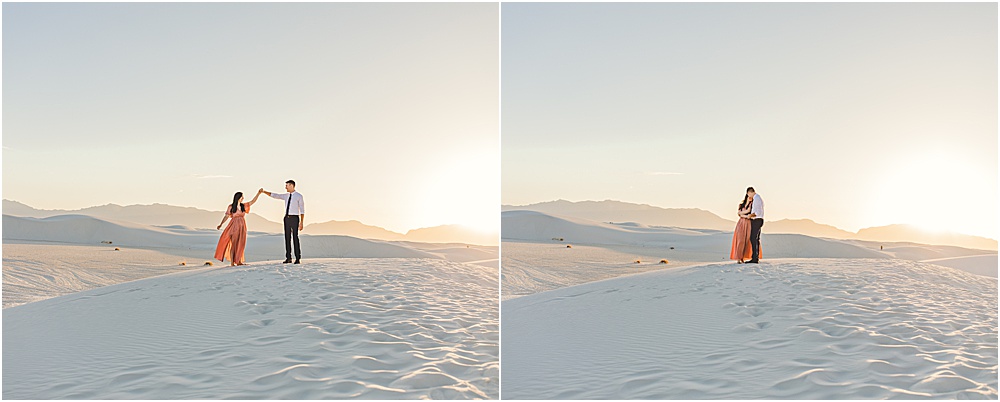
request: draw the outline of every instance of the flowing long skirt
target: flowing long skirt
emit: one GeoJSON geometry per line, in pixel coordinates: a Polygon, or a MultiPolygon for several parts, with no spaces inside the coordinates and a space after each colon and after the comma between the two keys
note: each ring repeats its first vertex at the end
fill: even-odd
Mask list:
{"type": "Polygon", "coordinates": [[[750,260],[752,257],[752,246],[750,242],[751,222],[749,219],[740,218],[735,228],[730,257],[733,260],[750,260]]]}
{"type": "Polygon", "coordinates": [[[224,261],[225,257],[229,257],[234,262],[238,264],[244,264],[244,253],[247,240],[247,228],[245,220],[242,216],[233,217],[221,236],[214,257],[220,261],[224,261]]]}

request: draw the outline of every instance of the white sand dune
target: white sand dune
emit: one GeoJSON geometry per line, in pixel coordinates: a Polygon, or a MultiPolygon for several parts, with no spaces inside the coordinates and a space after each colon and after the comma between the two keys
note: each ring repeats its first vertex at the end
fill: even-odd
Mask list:
{"type": "Polygon", "coordinates": [[[996,239],[987,238],[951,232],[936,233],[925,231],[911,225],[898,224],[860,229],[855,238],[864,240],[877,241],[906,241],[927,244],[946,245],[997,251],[998,247],[996,239]]]}
{"type": "Polygon", "coordinates": [[[849,242],[866,248],[877,249],[881,247],[881,251],[894,258],[915,261],[921,261],[958,269],[975,274],[996,278],[998,274],[998,263],[996,251],[976,249],[945,245],[932,245],[904,242],[893,243],[889,242],[877,242],[857,240],[853,240],[849,242]]]}
{"type": "MultiPolygon", "coordinates": [[[[130,222],[143,225],[184,228],[213,229],[223,217],[223,210],[211,211],[190,207],[183,207],[160,204],[122,206],[110,204],[74,210],[39,210],[18,202],[4,199],[3,203],[3,214],[20,217],[41,218],[66,215],[83,215],[114,222],[130,222]]],[[[356,220],[344,221],[333,220],[324,222],[309,221],[305,227],[305,232],[314,235],[336,235],[378,240],[442,243],[457,242],[490,246],[497,246],[499,239],[498,232],[484,233],[478,230],[458,225],[445,225],[411,230],[406,234],[393,232],[383,228],[365,224],[356,220]]],[[[271,221],[255,213],[249,213],[246,218],[250,230],[266,233],[283,234],[282,223],[271,221]]]]}
{"type": "Polygon", "coordinates": [[[672,258],[680,253],[672,253],[667,265],[659,263],[671,249],[618,246],[614,248],[603,246],[574,245],[571,249],[559,244],[518,242],[504,241],[503,246],[503,263],[501,272],[502,296],[504,300],[517,297],[610,278],[662,269],[671,269],[681,266],[690,266],[691,262],[677,261],[672,258]]]}
{"type": "Polygon", "coordinates": [[[3,286],[2,299],[4,308],[119,283],[186,270],[200,268],[206,259],[196,260],[158,251],[128,248],[116,252],[112,247],[81,245],[25,244],[4,242],[3,247],[3,286]],[[178,265],[182,260],[189,265],[178,265]]]}
{"type": "MultiPolygon", "coordinates": [[[[212,259],[221,232],[214,230],[194,230],[183,227],[160,227],[100,219],[82,215],[60,216],[41,219],[15,217],[3,215],[3,308],[89,289],[198,267],[209,261],[221,265],[229,265],[212,259]]],[[[364,240],[346,236],[329,235],[317,236],[304,234],[300,237],[305,260],[320,258],[429,258],[471,263],[497,268],[499,251],[497,247],[364,240]]],[[[282,235],[250,232],[246,252],[247,262],[284,260],[284,240],[282,235]]]]}
{"type": "Polygon", "coordinates": [[[923,262],[957,269],[979,275],[998,278],[998,254],[989,254],[987,255],[981,255],[958,257],[924,260],[923,262]]]}
{"type": "Polygon", "coordinates": [[[899,259],[918,261],[930,259],[936,259],[958,257],[981,255],[995,253],[988,250],[971,249],[954,246],[932,245],[913,243],[883,243],[860,241],[853,241],[853,243],[864,245],[873,249],[882,246],[885,253],[899,259]]]}
{"type": "MultiPolygon", "coordinates": [[[[160,227],[103,219],[82,215],[64,215],[40,219],[15,217],[3,215],[3,240],[12,240],[52,242],[75,244],[99,244],[103,241],[111,241],[110,246],[116,246],[170,249],[203,250],[210,251],[209,257],[214,253],[221,231],[160,227]]],[[[301,234],[300,239],[303,249],[308,249],[311,255],[318,257],[359,257],[437,258],[432,255],[415,249],[386,242],[360,239],[347,236],[330,235],[316,236],[301,234]]],[[[250,232],[247,242],[247,256],[270,256],[274,258],[284,258],[284,235],[250,232]]]]}
{"type": "Polygon", "coordinates": [[[518,211],[502,211],[502,239],[546,241],[556,238],[561,238],[568,243],[599,244],[625,244],[666,245],[671,240],[682,239],[686,237],[703,237],[708,235],[698,231],[673,228],[655,228],[638,225],[616,225],[585,220],[584,219],[550,215],[534,211],[518,211]]]}
{"type": "MultiPolygon", "coordinates": [[[[648,226],[638,223],[608,224],[545,214],[533,211],[507,211],[502,213],[503,241],[502,296],[506,299],[613,277],[706,262],[728,261],[733,233],[724,231],[648,226]],[[668,260],[668,265],[658,264],[661,260],[668,260]]],[[[887,243],[819,238],[796,234],[768,234],[766,222],[761,239],[764,259],[785,258],[857,258],[925,260],[935,258],[981,255],[990,252],[950,246],[933,246],[910,243],[887,243]],[[892,246],[879,250],[882,244],[892,246]]],[[[978,274],[996,277],[996,263],[985,257],[952,264],[940,264],[978,274]]]]}
{"type": "Polygon", "coordinates": [[[997,399],[997,280],[935,265],[895,259],[769,259],[758,265],[719,263],[632,275],[515,298],[503,302],[503,394],[505,399],[788,399],[890,398],[997,399]]]}
{"type": "MultiPolygon", "coordinates": [[[[637,204],[612,200],[571,202],[562,200],[519,206],[503,205],[501,211],[512,211],[529,210],[562,217],[570,217],[599,222],[637,222],[650,225],[674,226],[688,228],[702,228],[729,231],[735,226],[735,209],[725,219],[709,211],[693,208],[663,208],[642,204],[637,204]]],[[[925,244],[950,245],[997,252],[997,239],[987,238],[957,233],[940,233],[928,232],[917,227],[901,224],[864,228],[855,233],[807,219],[781,219],[768,222],[769,232],[775,234],[779,233],[798,234],[822,238],[867,240],[885,242],[915,242],[925,244]]]]}
{"type": "MultiPolygon", "coordinates": [[[[572,249],[562,242],[530,242],[505,240],[503,244],[502,297],[506,299],[615,277],[662,269],[671,269],[705,262],[728,261],[728,245],[720,235],[700,237],[700,242],[695,241],[671,243],[677,245],[675,249],[662,246],[608,245],[590,245],[572,244],[572,249]]],[[[777,258],[889,258],[888,256],[837,242],[797,235],[780,235],[762,236],[766,259],[777,258]]]]}
{"type": "Polygon", "coordinates": [[[406,242],[398,242],[398,244],[404,245],[439,257],[451,261],[475,264],[499,269],[499,247],[493,246],[484,246],[453,243],[428,243],[406,242]]]}
{"type": "MultiPolygon", "coordinates": [[[[20,217],[43,218],[64,215],[84,215],[106,220],[112,220],[130,222],[146,225],[163,226],[172,226],[176,225],[194,228],[214,228],[222,218],[223,210],[209,211],[191,207],[183,207],[161,204],[120,206],[115,204],[109,204],[73,210],[40,210],[16,201],[4,199],[2,203],[3,214],[20,217]]],[[[248,225],[255,230],[273,233],[283,233],[282,224],[271,221],[255,213],[251,212],[246,218],[248,225]]]]}
{"type": "Polygon", "coordinates": [[[3,215],[3,240],[24,240],[84,244],[98,244],[110,240],[114,246],[128,246],[149,245],[171,248],[187,248],[191,245],[202,245],[201,248],[206,248],[219,238],[218,232],[199,230],[160,227],[96,218],[84,215],[63,215],[44,218],[28,218],[3,215]]]}
{"type": "Polygon", "coordinates": [[[980,274],[997,268],[996,254],[956,247],[827,239],[794,234],[769,234],[764,224],[762,265],[738,265],[728,259],[732,236],[730,231],[652,227],[637,223],[608,224],[531,212],[503,212],[503,386],[505,399],[764,399],[997,398],[997,280],[953,269],[949,266],[980,274]],[[935,258],[933,265],[909,260],[935,258]]]}
{"type": "MultiPolygon", "coordinates": [[[[532,211],[510,211],[502,213],[503,240],[551,241],[555,238],[561,238],[563,243],[601,245],[627,245],[664,248],[675,247],[674,252],[691,253],[687,260],[710,261],[728,257],[728,252],[732,242],[732,232],[664,227],[652,227],[634,224],[621,225],[593,222],[580,219],[554,216],[532,211]]],[[[885,254],[843,241],[817,238],[794,234],[768,234],[764,232],[762,236],[762,243],[766,243],[765,253],[772,258],[809,257],[862,258],[888,258],[885,254]]]]}
{"type": "MultiPolygon", "coordinates": [[[[687,229],[664,227],[651,227],[635,223],[613,224],[593,222],[575,218],[559,217],[532,211],[508,211],[502,213],[503,241],[502,295],[504,299],[625,275],[704,262],[728,261],[733,233],[706,229],[687,229]],[[668,260],[667,266],[660,264],[660,260],[668,260]]],[[[761,235],[765,258],[892,258],[887,254],[845,241],[815,238],[796,234],[765,234],[761,235]]]]}
{"type": "Polygon", "coordinates": [[[494,246],[498,244],[499,240],[499,234],[496,230],[483,232],[463,225],[440,225],[440,226],[421,228],[410,230],[405,234],[405,239],[410,241],[434,243],[444,243],[463,242],[468,244],[472,244],[494,246]]]}
{"type": "Polygon", "coordinates": [[[8,399],[207,399],[498,398],[498,323],[496,269],[435,259],[314,259],[299,265],[257,263],[243,267],[199,269],[104,287],[5,309],[3,315],[3,398],[8,399]]]}

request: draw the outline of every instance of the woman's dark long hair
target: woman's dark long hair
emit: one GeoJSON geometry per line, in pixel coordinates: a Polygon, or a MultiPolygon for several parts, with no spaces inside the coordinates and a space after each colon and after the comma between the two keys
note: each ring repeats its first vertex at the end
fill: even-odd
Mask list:
{"type": "Polygon", "coordinates": [[[741,210],[744,209],[749,199],[749,195],[745,195],[743,202],[739,205],[739,209],[741,210]]]}
{"type": "Polygon", "coordinates": [[[238,202],[243,195],[244,194],[241,192],[236,192],[234,196],[232,204],[230,209],[230,213],[235,213],[236,211],[237,205],[239,205],[240,210],[244,212],[245,212],[245,209],[243,204],[238,202]]]}

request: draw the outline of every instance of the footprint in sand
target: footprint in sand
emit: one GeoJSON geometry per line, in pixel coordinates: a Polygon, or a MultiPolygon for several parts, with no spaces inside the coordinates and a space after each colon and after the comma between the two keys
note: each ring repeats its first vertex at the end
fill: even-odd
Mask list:
{"type": "Polygon", "coordinates": [[[733,328],[734,331],[742,333],[749,332],[754,332],[759,331],[772,326],[772,322],[763,321],[765,322],[748,323],[742,324],[733,328]]]}
{"type": "Polygon", "coordinates": [[[256,320],[250,320],[242,323],[236,326],[237,329],[249,330],[250,329],[259,329],[270,325],[274,323],[275,319],[268,319],[260,320],[254,319],[256,320]]]}
{"type": "Polygon", "coordinates": [[[283,342],[290,337],[287,336],[266,336],[264,337],[256,338],[249,341],[247,343],[254,346],[266,346],[275,344],[283,342]]]}
{"type": "Polygon", "coordinates": [[[751,306],[737,314],[740,315],[750,317],[757,317],[766,313],[768,311],[759,307],[751,306]]]}

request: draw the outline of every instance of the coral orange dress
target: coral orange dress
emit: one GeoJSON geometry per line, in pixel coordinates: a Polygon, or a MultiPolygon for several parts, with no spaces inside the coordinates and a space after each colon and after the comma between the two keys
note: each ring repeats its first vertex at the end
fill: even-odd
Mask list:
{"type": "Polygon", "coordinates": [[[250,211],[250,207],[249,203],[243,203],[243,211],[239,207],[235,213],[231,213],[231,206],[227,206],[226,211],[226,215],[232,219],[220,237],[215,254],[215,258],[222,262],[227,255],[231,260],[237,264],[244,264],[244,253],[247,240],[247,228],[244,216],[250,211]]]}
{"type": "MultiPolygon", "coordinates": [[[[740,217],[735,228],[731,251],[730,259],[735,260],[748,260],[752,259],[752,246],[750,242],[751,220],[747,218],[740,217]]],[[[750,207],[749,203],[746,208],[748,211],[750,207]]],[[[762,257],[762,247],[759,255],[762,257]]]]}

